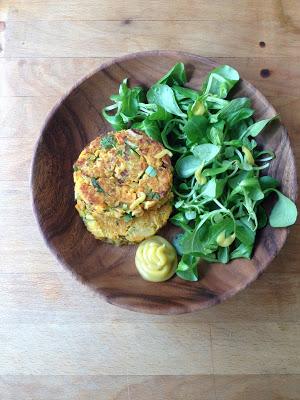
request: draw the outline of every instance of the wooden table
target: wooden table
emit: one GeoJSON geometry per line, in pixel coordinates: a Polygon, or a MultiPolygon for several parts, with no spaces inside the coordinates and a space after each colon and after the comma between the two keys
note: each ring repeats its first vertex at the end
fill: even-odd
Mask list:
{"type": "Polygon", "coordinates": [[[107,304],[73,278],[70,273],[61,267],[45,246],[32,214],[28,178],[34,145],[45,116],[61,95],[81,77],[109,58],[136,51],[155,49],[175,49],[193,52],[236,67],[244,77],[258,87],[277,108],[290,133],[297,160],[300,166],[300,9],[298,0],[226,1],[92,0],[81,1],[63,0],[0,0],[0,154],[0,210],[0,398],[6,400],[98,399],[167,400],[225,400],[300,399],[300,256],[300,225],[293,227],[286,246],[264,275],[250,287],[224,304],[193,314],[178,316],[149,316],[126,311],[107,304]]]}

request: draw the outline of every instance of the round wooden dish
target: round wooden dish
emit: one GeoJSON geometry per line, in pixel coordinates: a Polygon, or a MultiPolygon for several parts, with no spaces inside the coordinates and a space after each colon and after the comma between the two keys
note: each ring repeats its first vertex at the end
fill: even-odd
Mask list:
{"type": "MultiPolygon", "coordinates": [[[[134,260],[136,246],[128,246],[118,247],[97,241],[86,229],[74,207],[72,166],[84,146],[98,135],[111,129],[101,116],[101,111],[104,106],[110,103],[109,96],[117,92],[119,84],[125,77],[130,78],[130,84],[149,86],[161,77],[171,66],[180,61],[185,63],[190,79],[188,86],[198,88],[205,75],[216,65],[213,61],[197,56],[184,53],[157,51],[153,51],[126,56],[101,66],[97,71],[83,80],[66,95],[51,112],[42,130],[35,152],[32,169],[32,181],[33,203],[39,225],[47,243],[59,260],[83,282],[95,290],[110,303],[136,311],[160,314],[172,314],[189,312],[210,306],[229,298],[255,280],[273,259],[284,244],[288,233],[288,229],[273,229],[269,226],[258,233],[252,261],[236,260],[226,265],[212,264],[201,264],[200,271],[202,277],[197,283],[187,282],[175,277],[164,283],[150,283],[143,280],[139,275],[135,267],[134,260]]],[[[294,159],[289,139],[285,128],[278,123],[273,123],[258,139],[264,147],[273,149],[278,157],[271,163],[268,173],[281,181],[281,190],[294,201],[297,192],[296,173],[294,159]]],[[[276,112],[264,96],[247,81],[242,80],[231,95],[251,97],[256,112],[255,117],[259,119],[275,116],[276,112]]],[[[175,230],[170,223],[159,234],[171,238],[175,230]]]]}

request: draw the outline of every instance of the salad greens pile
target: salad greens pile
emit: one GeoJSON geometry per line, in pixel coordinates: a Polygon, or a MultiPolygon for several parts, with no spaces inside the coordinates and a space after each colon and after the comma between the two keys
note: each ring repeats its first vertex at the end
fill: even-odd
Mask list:
{"type": "Polygon", "coordinates": [[[239,74],[235,69],[224,64],[210,71],[199,91],[184,86],[187,80],[184,64],[178,63],[147,91],[140,87],[129,88],[126,78],[121,84],[118,93],[109,98],[115,103],[104,108],[103,115],[115,130],[133,128],[142,130],[152,138],[160,142],[173,153],[173,164],[175,168],[173,193],[175,197],[174,205],[177,212],[171,217],[171,222],[184,230],[174,238],[174,245],[181,258],[177,270],[177,275],[184,279],[193,281],[198,280],[198,264],[200,259],[215,262],[225,263],[237,258],[251,258],[257,229],[264,227],[267,223],[268,218],[262,202],[270,193],[275,193],[278,199],[270,214],[269,220],[271,227],[283,227],[291,225],[297,220],[297,210],[295,204],[278,190],[279,182],[271,176],[264,175],[260,176],[260,171],[265,170],[275,156],[271,150],[262,150],[254,138],[276,117],[255,122],[253,118],[254,112],[249,98],[227,98],[230,91],[239,81],[239,74]]]}

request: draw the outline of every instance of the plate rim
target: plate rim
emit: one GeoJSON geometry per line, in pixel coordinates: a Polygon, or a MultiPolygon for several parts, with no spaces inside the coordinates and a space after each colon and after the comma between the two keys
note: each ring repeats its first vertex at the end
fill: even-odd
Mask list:
{"type": "MultiPolygon", "coordinates": [[[[35,165],[37,161],[37,151],[42,140],[43,134],[49,123],[56,112],[63,102],[83,83],[92,76],[106,68],[121,62],[137,58],[153,55],[157,57],[162,56],[168,56],[176,58],[185,57],[191,59],[191,61],[201,61],[207,65],[209,64],[213,67],[222,65],[212,58],[184,51],[168,50],[150,50],[130,53],[112,59],[101,64],[78,80],[61,96],[56,100],[54,104],[47,113],[44,121],[41,126],[32,152],[33,156],[31,160],[29,181],[30,185],[30,201],[34,216],[36,222],[40,233],[46,246],[64,268],[68,270],[76,280],[89,288],[108,303],[118,307],[140,313],[158,315],[179,315],[202,310],[223,302],[246,288],[259,278],[266,269],[272,262],[284,246],[290,231],[291,227],[280,228],[284,234],[283,244],[273,253],[271,259],[247,282],[239,288],[234,288],[204,303],[192,302],[188,306],[166,305],[162,308],[152,306],[147,308],[143,304],[142,306],[120,303],[87,283],[79,274],[77,274],[67,262],[61,258],[54,245],[47,239],[40,222],[40,216],[35,203],[34,196],[35,172],[35,165]]],[[[297,171],[294,152],[288,131],[284,124],[280,122],[287,136],[290,145],[291,155],[291,165],[295,171],[293,184],[294,190],[293,189],[294,196],[290,198],[295,202],[298,197],[298,184],[297,171]]],[[[259,93],[260,97],[270,108],[272,112],[277,113],[274,107],[259,89],[258,89],[250,82],[241,77],[240,80],[246,83],[251,89],[255,90],[259,93]]]]}

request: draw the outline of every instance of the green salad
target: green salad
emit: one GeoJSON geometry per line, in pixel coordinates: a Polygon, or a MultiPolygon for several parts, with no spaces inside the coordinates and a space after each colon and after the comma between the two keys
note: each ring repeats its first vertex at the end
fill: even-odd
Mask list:
{"type": "Polygon", "coordinates": [[[181,258],[176,271],[177,275],[185,280],[198,281],[198,266],[200,258],[209,262],[227,263],[236,258],[251,258],[257,230],[265,226],[269,222],[272,227],[285,227],[296,223],[297,211],[295,204],[278,190],[280,182],[270,176],[264,174],[275,156],[272,150],[263,150],[254,139],[278,116],[258,121],[253,118],[255,111],[251,106],[251,99],[246,97],[234,98],[228,97],[230,90],[239,82],[239,73],[227,64],[214,69],[208,74],[199,90],[195,90],[184,86],[187,81],[184,63],[177,63],[163,77],[147,90],[139,86],[130,88],[126,79],[120,84],[119,93],[111,96],[113,104],[104,108],[103,115],[115,130],[135,128],[143,131],[155,140],[159,141],[173,153],[174,177],[174,206],[176,211],[169,221],[181,228],[182,232],[175,237],[173,243],[181,258]],[[268,218],[263,205],[263,200],[273,192],[278,198],[268,218]]]}

